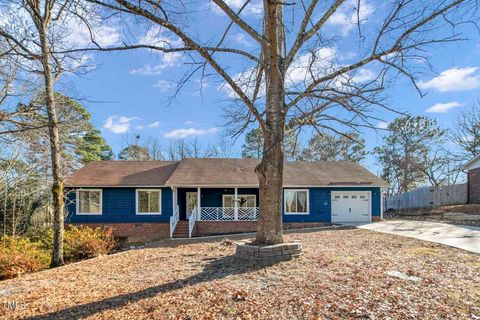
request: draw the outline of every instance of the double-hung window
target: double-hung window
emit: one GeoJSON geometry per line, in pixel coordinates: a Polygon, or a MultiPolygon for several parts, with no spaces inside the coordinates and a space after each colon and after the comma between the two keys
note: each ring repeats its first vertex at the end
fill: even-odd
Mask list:
{"type": "Polygon", "coordinates": [[[309,209],[308,205],[309,199],[309,193],[308,189],[302,189],[296,190],[288,189],[284,191],[284,202],[285,214],[309,214],[309,209]]]}
{"type": "Polygon", "coordinates": [[[102,215],[102,189],[81,189],[77,191],[77,200],[76,213],[80,215],[102,215]]]}
{"type": "Polygon", "coordinates": [[[161,214],[161,189],[137,189],[136,194],[136,214],[161,214]]]}

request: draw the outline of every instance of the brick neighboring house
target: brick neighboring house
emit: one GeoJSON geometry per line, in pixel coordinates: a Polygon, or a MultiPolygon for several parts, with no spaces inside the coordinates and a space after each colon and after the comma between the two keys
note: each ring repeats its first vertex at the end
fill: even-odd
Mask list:
{"type": "Polygon", "coordinates": [[[471,160],[464,166],[464,170],[467,170],[468,174],[468,203],[473,204],[480,204],[480,155],[478,155],[471,160]]]}
{"type": "MultiPolygon", "coordinates": [[[[66,180],[67,200],[67,223],[96,226],[107,225],[114,227],[114,235],[127,238],[129,242],[145,241],[164,238],[196,236],[256,231],[259,214],[259,197],[258,180],[254,170],[258,163],[258,159],[184,159],[180,161],[101,161],[89,163],[66,180]]],[[[282,216],[285,228],[298,228],[345,222],[368,222],[382,219],[382,188],[388,184],[355,162],[320,162],[286,162],[284,168],[283,209],[282,216]]]]}

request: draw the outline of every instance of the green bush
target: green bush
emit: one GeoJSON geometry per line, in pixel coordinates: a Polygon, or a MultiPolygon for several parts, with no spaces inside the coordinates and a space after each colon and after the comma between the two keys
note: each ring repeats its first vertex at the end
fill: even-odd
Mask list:
{"type": "Polygon", "coordinates": [[[18,276],[25,273],[35,272],[49,267],[50,261],[50,255],[48,251],[43,250],[42,245],[36,242],[33,242],[26,238],[3,236],[0,240],[0,280],[17,277],[18,276]]]}
{"type": "MultiPolygon", "coordinates": [[[[111,228],[93,228],[86,226],[71,226],[64,232],[64,258],[66,263],[78,261],[110,253],[115,246],[115,243],[111,228]]],[[[42,235],[40,240],[46,250],[51,250],[53,242],[53,229],[49,229],[42,235]]]]}

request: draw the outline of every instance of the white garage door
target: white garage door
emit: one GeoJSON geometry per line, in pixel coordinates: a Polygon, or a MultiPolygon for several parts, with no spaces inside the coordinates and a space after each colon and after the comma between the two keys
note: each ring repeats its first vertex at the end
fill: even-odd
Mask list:
{"type": "Polygon", "coordinates": [[[332,222],[367,222],[371,221],[371,192],[341,192],[337,191],[331,193],[332,213],[332,222]]]}

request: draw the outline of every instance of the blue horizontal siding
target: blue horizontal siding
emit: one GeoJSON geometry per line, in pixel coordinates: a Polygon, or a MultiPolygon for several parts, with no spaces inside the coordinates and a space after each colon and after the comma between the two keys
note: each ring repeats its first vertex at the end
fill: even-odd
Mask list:
{"type": "MultiPolygon", "coordinates": [[[[103,215],[76,215],[76,195],[73,189],[67,196],[68,200],[66,204],[68,213],[67,222],[80,223],[105,223],[150,222],[168,222],[172,212],[172,201],[173,194],[171,188],[157,188],[162,190],[162,215],[136,215],[135,211],[135,197],[136,195],[135,188],[103,188],[103,215]]],[[[380,203],[381,195],[380,188],[376,187],[343,187],[339,188],[331,187],[326,188],[305,188],[309,190],[309,215],[291,215],[283,213],[283,222],[331,222],[331,191],[371,191],[372,195],[372,216],[381,216],[381,207],[380,203]]],[[[234,188],[201,188],[201,207],[222,207],[222,194],[234,194],[234,188]]],[[[238,188],[238,194],[255,194],[257,197],[257,206],[259,206],[259,192],[258,188],[238,188]]],[[[179,194],[178,201],[181,208],[185,206],[185,190],[179,189],[179,194]]],[[[197,189],[191,189],[192,192],[197,189]]]]}
{"type": "Polygon", "coordinates": [[[331,222],[331,191],[371,191],[372,197],[371,204],[372,202],[372,216],[381,216],[381,207],[380,203],[381,195],[380,188],[376,187],[330,187],[326,188],[291,188],[294,189],[309,189],[309,215],[295,215],[283,213],[283,222],[331,222]]]}
{"type": "MultiPolygon", "coordinates": [[[[223,195],[228,194],[232,195],[235,193],[234,188],[206,188],[201,190],[201,207],[222,207],[223,203],[223,195]]],[[[259,206],[259,192],[258,188],[238,188],[238,195],[256,195],[257,201],[257,206],[259,206]]]]}
{"type": "Polygon", "coordinates": [[[162,215],[136,215],[136,188],[102,188],[102,215],[76,215],[76,194],[74,190],[68,193],[68,198],[67,209],[68,213],[67,222],[78,223],[111,223],[154,222],[168,222],[173,210],[172,209],[173,194],[171,188],[148,188],[151,189],[160,189],[162,193],[161,199],[162,215]]]}
{"type": "MultiPolygon", "coordinates": [[[[331,211],[329,189],[321,188],[291,188],[294,189],[309,189],[309,214],[285,214],[285,208],[283,208],[283,222],[329,222],[331,219],[331,211]]],[[[281,206],[284,207],[284,201],[281,206]]],[[[289,189],[288,187],[283,190],[289,189]]]]}

